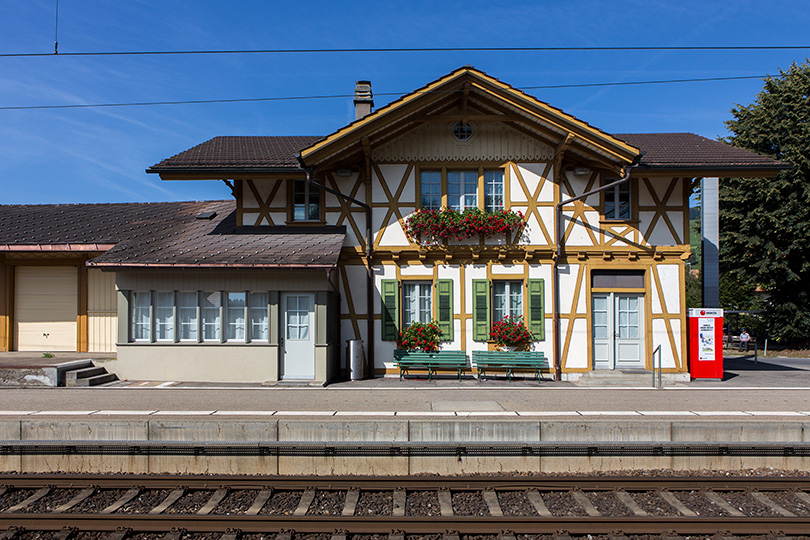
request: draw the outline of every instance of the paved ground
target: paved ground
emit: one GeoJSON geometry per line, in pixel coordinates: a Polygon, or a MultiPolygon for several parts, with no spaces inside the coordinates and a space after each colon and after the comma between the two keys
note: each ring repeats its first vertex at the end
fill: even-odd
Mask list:
{"type": "Polygon", "coordinates": [[[726,358],[726,374],[723,381],[696,381],[667,386],[663,389],[602,387],[577,387],[571,384],[548,381],[520,380],[509,383],[502,379],[479,382],[469,377],[460,383],[453,377],[443,377],[429,382],[423,378],[410,378],[401,382],[396,378],[338,383],[325,388],[284,385],[265,387],[258,385],[209,385],[179,382],[140,382],[104,388],[0,388],[0,416],[41,415],[87,416],[124,415],[130,416],[157,415],[205,416],[209,415],[256,416],[421,416],[576,417],[624,416],[629,417],[673,417],[696,416],[711,418],[778,416],[796,421],[810,421],[810,359],[770,359],[754,364],[753,358],[726,358]]]}

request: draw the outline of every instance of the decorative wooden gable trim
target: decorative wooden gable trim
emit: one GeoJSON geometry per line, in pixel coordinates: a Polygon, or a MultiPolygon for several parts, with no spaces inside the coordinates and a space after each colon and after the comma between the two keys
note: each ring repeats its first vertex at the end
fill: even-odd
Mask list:
{"type": "Polygon", "coordinates": [[[467,161],[523,161],[534,162],[551,160],[555,154],[553,148],[514,130],[499,122],[485,121],[477,121],[473,124],[474,136],[467,142],[458,142],[452,135],[452,123],[427,122],[404,135],[372,150],[372,160],[382,163],[389,162],[440,161],[444,162],[467,161]]]}
{"type": "MultiPolygon", "coordinates": [[[[554,147],[574,134],[571,150],[605,163],[608,167],[630,164],[639,154],[639,150],[598,129],[484,73],[469,67],[463,67],[405,96],[328,136],[323,140],[301,151],[301,160],[310,167],[324,166],[362,154],[362,141],[367,138],[371,148],[383,146],[393,138],[430,120],[425,115],[446,106],[460,105],[462,121],[469,112],[467,107],[475,102],[487,103],[487,107],[497,112],[503,111],[510,126],[532,136],[533,132],[544,133],[543,140],[554,147]]],[[[502,116],[495,113],[489,121],[497,121],[502,116]]]]}

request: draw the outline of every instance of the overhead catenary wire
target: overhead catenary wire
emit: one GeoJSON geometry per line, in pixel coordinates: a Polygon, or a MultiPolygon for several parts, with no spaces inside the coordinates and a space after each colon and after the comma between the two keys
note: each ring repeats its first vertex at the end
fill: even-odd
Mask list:
{"type": "MultiPolygon", "coordinates": [[[[0,110],[30,110],[65,109],[120,107],[203,104],[261,102],[353,98],[355,94],[332,94],[330,95],[286,96],[248,98],[163,101],[81,104],[45,105],[17,106],[0,106],[0,110]]],[[[701,78],[610,82],[545,85],[516,87],[520,90],[560,89],[602,87],[665,84],[762,79],[769,75],[751,75],[749,76],[715,77],[701,78]]],[[[407,92],[385,92],[374,94],[378,96],[402,96],[407,92]]],[[[414,93],[451,93],[456,91],[431,90],[414,93]]]]}
{"type": "Polygon", "coordinates": [[[594,52],[598,51],[609,52],[644,51],[755,51],[778,50],[810,50],[810,45],[768,45],[762,46],[732,45],[704,46],[696,45],[694,46],[586,46],[499,47],[429,47],[329,48],[295,49],[232,49],[208,50],[98,51],[87,51],[43,53],[24,52],[20,53],[0,53],[0,57],[17,57],[116,56],[203,55],[257,54],[294,54],[401,53],[460,52],[594,52]]]}

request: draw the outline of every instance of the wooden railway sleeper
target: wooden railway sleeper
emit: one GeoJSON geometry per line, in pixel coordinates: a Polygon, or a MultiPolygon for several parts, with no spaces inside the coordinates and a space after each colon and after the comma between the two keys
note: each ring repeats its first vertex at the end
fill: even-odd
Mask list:
{"type": "Polygon", "coordinates": [[[689,508],[672,493],[666,489],[662,489],[657,492],[661,499],[672,507],[682,516],[694,517],[698,514],[689,508]]]}
{"type": "Polygon", "coordinates": [[[154,515],[161,514],[164,512],[184,495],[186,491],[186,487],[183,487],[172,490],[162,502],[147,513],[150,515],[154,515]]]}
{"type": "Polygon", "coordinates": [[[258,515],[258,514],[271,496],[273,492],[273,488],[266,488],[259,491],[256,496],[251,506],[245,513],[247,515],[258,515]]]}
{"type": "Polygon", "coordinates": [[[580,505],[585,512],[586,512],[588,516],[600,516],[601,514],[584,492],[578,489],[572,489],[570,492],[576,503],[580,505]]]}
{"type": "Polygon", "coordinates": [[[798,517],[794,513],[789,511],[781,505],[772,500],[767,494],[754,490],[749,492],[750,497],[752,498],[762,505],[774,512],[784,517],[793,518],[798,517]]]}
{"type": "Polygon", "coordinates": [[[16,505],[12,506],[4,511],[4,513],[11,513],[16,512],[37,501],[49,494],[52,488],[50,486],[46,486],[41,488],[34,493],[33,494],[16,505]]]}
{"type": "Polygon", "coordinates": [[[173,527],[170,531],[162,536],[160,540],[180,540],[186,533],[186,529],[182,528],[173,527]]]}
{"type": "Polygon", "coordinates": [[[198,510],[197,515],[205,515],[210,514],[219,503],[228,495],[229,490],[227,487],[223,487],[216,490],[211,496],[204,506],[198,510]]]}
{"type": "Polygon", "coordinates": [[[96,486],[91,486],[93,487],[88,487],[80,491],[78,494],[68,501],[60,506],[54,509],[53,512],[59,513],[63,513],[82,502],[91,496],[96,492],[96,486]]]}
{"type": "Polygon", "coordinates": [[[647,512],[640,507],[631,494],[623,490],[620,489],[615,491],[616,498],[636,516],[642,517],[649,516],[648,512],[647,512]]]}
{"type": "Polygon", "coordinates": [[[52,540],[69,540],[77,534],[79,528],[75,527],[65,526],[61,530],[57,532],[53,535],[52,540]]]}
{"type": "Polygon", "coordinates": [[[132,500],[141,492],[143,488],[139,486],[131,488],[126,492],[117,500],[112,504],[105,508],[99,513],[103,514],[112,514],[132,500]]]}

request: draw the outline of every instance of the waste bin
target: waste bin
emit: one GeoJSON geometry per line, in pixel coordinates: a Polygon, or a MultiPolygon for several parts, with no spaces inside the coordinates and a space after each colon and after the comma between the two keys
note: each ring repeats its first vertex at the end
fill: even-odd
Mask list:
{"type": "Polygon", "coordinates": [[[365,359],[362,339],[353,339],[351,340],[347,340],[347,352],[348,364],[350,371],[350,380],[362,380],[365,376],[365,359]]]}

